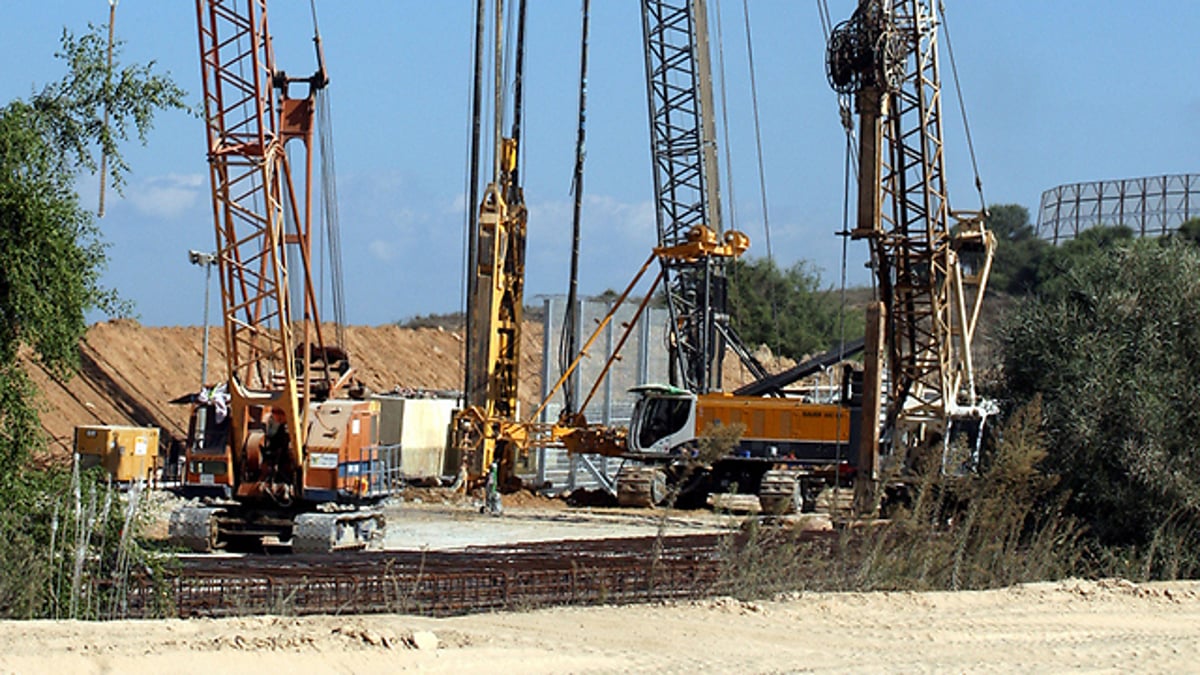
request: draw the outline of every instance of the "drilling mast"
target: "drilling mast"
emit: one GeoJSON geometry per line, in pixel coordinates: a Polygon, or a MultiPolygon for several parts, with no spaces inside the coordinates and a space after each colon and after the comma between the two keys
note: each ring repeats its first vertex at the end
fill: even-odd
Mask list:
{"type": "MultiPolygon", "coordinates": [[[[882,426],[886,452],[910,450],[938,438],[948,443],[954,423],[975,427],[977,451],[978,431],[995,407],[978,396],[971,350],[994,248],[994,238],[985,228],[983,212],[958,212],[950,210],[945,177],[941,86],[938,62],[938,23],[933,0],[862,0],[851,18],[832,31],[827,52],[828,77],[836,92],[852,97],[859,119],[859,172],[857,222],[850,237],[869,242],[879,301],[868,310],[868,335],[876,325],[878,344],[866,348],[863,438],[879,452],[879,420],[868,414],[867,400],[883,395],[882,426]],[[973,271],[964,268],[962,254],[968,251],[980,262],[973,271]]],[[[943,470],[958,470],[949,466],[943,451],[943,470]]]]}
{"type": "MultiPolygon", "coordinates": [[[[471,233],[471,253],[468,274],[468,330],[465,406],[456,416],[454,446],[463,453],[469,476],[478,478],[486,474],[493,463],[498,463],[498,477],[505,483],[513,478],[519,448],[501,432],[506,423],[517,422],[520,349],[523,315],[527,213],[518,168],[522,123],[522,81],[526,0],[517,0],[516,59],[511,133],[502,135],[505,105],[503,18],[505,2],[495,0],[494,11],[495,60],[493,67],[496,74],[493,95],[494,129],[492,178],[484,193],[471,233]]],[[[477,27],[477,54],[482,54],[483,24],[477,27]]],[[[484,2],[480,0],[477,21],[484,21],[484,2]]],[[[477,69],[476,78],[483,78],[482,68],[477,69]]]]}

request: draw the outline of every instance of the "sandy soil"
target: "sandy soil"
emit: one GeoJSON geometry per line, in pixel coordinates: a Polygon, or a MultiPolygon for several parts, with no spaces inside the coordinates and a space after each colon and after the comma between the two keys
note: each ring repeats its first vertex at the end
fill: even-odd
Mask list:
{"type": "Polygon", "coordinates": [[[381,547],[387,550],[451,550],[474,546],[507,545],[547,541],[655,536],[661,529],[672,535],[727,532],[740,526],[740,519],[704,511],[663,511],[648,509],[620,509],[569,508],[560,500],[533,507],[515,508],[506,507],[503,515],[499,517],[481,513],[478,508],[460,504],[438,504],[427,501],[421,504],[406,503],[386,510],[387,533],[381,547]]]}
{"type": "Polygon", "coordinates": [[[1200,656],[1200,583],[1136,585],[1121,581],[1069,581],[984,592],[937,593],[811,594],[752,604],[728,598],[653,606],[570,608],[437,619],[406,616],[274,617],[98,624],[41,621],[0,623],[0,671],[38,673],[227,673],[269,670],[293,673],[385,673],[414,670],[451,673],[670,672],[1064,672],[1193,672],[1200,656]]]}
{"type": "MultiPolygon", "coordinates": [[[[94,324],[81,344],[82,371],[66,382],[27,360],[25,366],[43,395],[42,423],[57,452],[70,452],[74,426],[84,424],[144,425],[160,427],[163,447],[172,440],[186,437],[188,408],[184,405],[171,405],[169,401],[197,390],[200,382],[203,330],[198,327],[145,327],[127,319],[94,324]]],[[[452,390],[461,388],[462,338],[459,333],[435,328],[405,329],[394,326],[346,327],[346,343],[359,379],[373,392],[386,392],[398,389],[452,390]]],[[[532,410],[541,387],[541,323],[528,322],[523,333],[521,390],[523,405],[532,410]]],[[[219,382],[224,372],[223,334],[215,327],[210,336],[208,382],[219,382]]]]}
{"type": "MultiPolygon", "coordinates": [[[[89,424],[159,426],[162,449],[186,436],[188,407],[168,402],[197,390],[201,379],[202,331],[201,327],[145,327],[132,320],[116,320],[92,325],[80,347],[82,369],[79,375],[64,381],[25,358],[24,365],[42,394],[42,422],[55,453],[65,458],[72,449],[74,426],[89,424]]],[[[346,344],[359,379],[373,392],[387,392],[399,389],[458,390],[462,381],[462,334],[437,328],[406,329],[395,326],[347,326],[346,344]]],[[[522,337],[520,396],[523,410],[533,411],[540,401],[543,328],[541,322],[526,322],[522,337]]],[[[224,378],[224,337],[219,327],[211,329],[208,378],[210,385],[224,378]]],[[[750,375],[732,356],[725,361],[725,381],[735,387],[750,380],[750,375]]],[[[759,353],[770,370],[777,371],[793,365],[789,360],[772,358],[768,352],[759,353]]],[[[327,328],[327,340],[332,340],[332,328],[327,328]]]]}

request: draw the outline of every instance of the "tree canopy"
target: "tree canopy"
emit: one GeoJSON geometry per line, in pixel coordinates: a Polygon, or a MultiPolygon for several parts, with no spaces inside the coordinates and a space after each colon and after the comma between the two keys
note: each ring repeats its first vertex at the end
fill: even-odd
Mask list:
{"type": "MultiPolygon", "coordinates": [[[[820,277],[807,262],[801,261],[786,270],[781,270],[769,259],[736,260],[729,272],[729,304],[732,324],[742,339],[749,345],[766,344],[774,353],[796,359],[830,348],[843,336],[841,300],[835,292],[821,289],[820,277]]],[[[849,341],[862,336],[864,320],[860,312],[845,312],[845,339],[849,341]]]]}
{"type": "Polygon", "coordinates": [[[1015,204],[993,204],[988,211],[987,226],[995,236],[997,242],[989,284],[992,289],[1016,295],[1025,294],[1035,289],[1039,280],[1039,267],[1050,245],[1038,238],[1027,209],[1023,206],[1015,204]]]}
{"type": "MultiPolygon", "coordinates": [[[[0,261],[0,364],[12,364],[19,344],[29,345],[48,366],[64,372],[77,362],[76,344],[85,331],[84,313],[94,307],[114,313],[124,310],[115,293],[100,286],[99,277],[105,262],[104,248],[91,213],[81,207],[74,185],[81,172],[95,172],[99,153],[107,154],[109,171],[103,179],[120,190],[129,169],[120,152],[120,142],[128,140],[132,130],[144,142],[157,109],[186,109],[183,92],[166,76],[153,73],[154,63],[107,69],[107,38],[94,26],[80,38],[64,29],[58,57],[66,63],[67,73],[26,100],[14,100],[0,109],[0,261]]],[[[115,44],[114,63],[120,54],[120,44],[115,44]]]]}
{"type": "MultiPolygon", "coordinates": [[[[122,561],[139,560],[139,550],[124,534],[132,525],[119,508],[95,512],[100,490],[94,481],[72,489],[62,470],[39,471],[28,466],[27,457],[44,443],[35,401],[37,392],[17,361],[23,347],[55,373],[68,378],[78,363],[78,345],[86,330],[85,312],[95,307],[109,313],[126,311],[115,292],[100,285],[106,252],[92,214],[81,206],[75,183],[83,172],[97,172],[98,154],[106,155],[109,169],[101,180],[119,190],[129,170],[119,150],[134,130],[143,143],[158,110],[185,109],[183,91],[150,64],[108,68],[106,31],[93,27],[80,38],[64,30],[58,57],[66,63],[66,75],[25,100],[16,99],[0,108],[0,468],[0,500],[9,507],[0,515],[0,591],[0,615],[7,617],[64,616],[99,616],[101,602],[79,603],[83,578],[112,582],[121,572],[122,561]],[[76,533],[79,558],[73,567],[63,549],[67,532],[76,533]]],[[[112,56],[115,64],[121,48],[117,43],[112,56]]]]}

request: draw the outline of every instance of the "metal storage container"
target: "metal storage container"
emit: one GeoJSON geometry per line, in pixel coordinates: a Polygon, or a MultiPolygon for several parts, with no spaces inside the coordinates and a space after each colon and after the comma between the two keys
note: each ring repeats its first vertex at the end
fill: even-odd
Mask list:
{"type": "Polygon", "coordinates": [[[94,466],[103,466],[113,479],[119,482],[130,482],[138,479],[153,480],[158,466],[159,428],[104,425],[87,425],[75,427],[75,451],[83,468],[94,466]]]}

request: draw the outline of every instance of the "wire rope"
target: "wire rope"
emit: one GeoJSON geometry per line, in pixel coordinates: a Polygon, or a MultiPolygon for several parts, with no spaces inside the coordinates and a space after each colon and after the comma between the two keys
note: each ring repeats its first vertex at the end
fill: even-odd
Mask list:
{"type": "Polygon", "coordinates": [[[827,0],[817,0],[817,6],[818,12],[822,26],[823,35],[827,41],[832,31],[832,25],[827,0]]]}
{"type": "Polygon", "coordinates": [[[330,265],[332,304],[338,346],[345,346],[346,305],[338,193],[332,117],[330,97],[325,89],[319,89],[316,96],[318,107],[319,148],[321,156],[321,201],[327,239],[327,255],[330,265]]]}
{"type": "MultiPolygon", "coordinates": [[[[309,84],[316,104],[318,143],[320,159],[320,212],[324,227],[321,232],[324,238],[323,244],[324,254],[319,256],[319,291],[316,300],[318,316],[323,315],[325,262],[329,263],[329,290],[337,345],[344,348],[346,344],[345,332],[346,318],[344,271],[341,243],[337,188],[337,180],[331,99],[323,81],[320,86],[309,84]]],[[[310,0],[310,9],[320,74],[324,73],[323,55],[321,51],[321,36],[315,0],[310,0]]]]}
{"type": "Polygon", "coordinates": [[[755,67],[748,0],[743,0],[743,10],[745,33],[754,121],[761,203],[767,258],[769,262],[773,262],[773,257],[769,216],[767,188],[765,173],[760,116],[757,92],[755,67]]]}
{"type": "Polygon", "coordinates": [[[492,183],[498,185],[500,181],[502,158],[501,146],[503,137],[505,77],[504,20],[504,0],[495,0],[494,15],[493,86],[493,125],[492,164],[493,168],[492,183]]]}
{"type": "MultiPolygon", "coordinates": [[[[843,178],[842,227],[840,234],[842,241],[840,280],[840,305],[838,321],[839,325],[839,362],[845,359],[846,332],[848,245],[850,237],[849,226],[849,210],[852,167],[855,155],[853,140],[853,125],[846,127],[846,143],[843,178]]],[[[835,446],[835,466],[840,468],[842,460],[843,441],[838,434],[835,446]]],[[[835,471],[834,485],[835,505],[839,505],[840,473],[835,471]]],[[[836,424],[840,430],[844,406],[838,405],[836,424]]],[[[841,384],[843,391],[847,391],[848,383],[844,381],[841,384]]]]}
{"type": "MultiPolygon", "coordinates": [[[[473,108],[469,104],[466,119],[466,140],[463,161],[464,170],[462,198],[463,202],[461,260],[461,272],[459,276],[459,289],[460,301],[459,306],[465,317],[469,310],[467,299],[468,278],[471,273],[471,234],[473,201],[472,197],[475,193],[472,179],[473,153],[473,140],[475,121],[473,108]]],[[[467,78],[467,100],[472,101],[476,77],[467,78]]],[[[471,52],[473,57],[475,48],[472,43],[471,52]]],[[[476,71],[476,66],[472,64],[472,72],[476,71]]]]}
{"type": "Polygon", "coordinates": [[[953,78],[970,157],[974,174],[975,187],[980,200],[981,212],[986,212],[986,201],[984,195],[982,183],[968,117],[955,58],[944,2],[939,0],[938,5],[938,10],[941,15],[944,32],[946,36],[947,51],[950,61],[953,78]]]}

